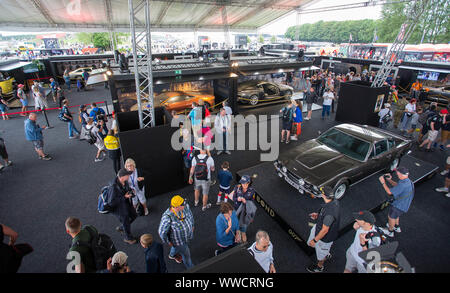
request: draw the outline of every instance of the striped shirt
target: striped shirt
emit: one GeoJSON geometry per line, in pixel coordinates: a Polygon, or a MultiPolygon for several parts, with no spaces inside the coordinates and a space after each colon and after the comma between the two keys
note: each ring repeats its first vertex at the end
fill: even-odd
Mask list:
{"type": "Polygon", "coordinates": [[[189,240],[193,238],[193,234],[194,220],[193,216],[188,204],[186,204],[184,210],[178,216],[173,213],[170,208],[165,211],[162,216],[158,231],[161,238],[164,243],[171,243],[176,246],[187,244],[189,240]]]}

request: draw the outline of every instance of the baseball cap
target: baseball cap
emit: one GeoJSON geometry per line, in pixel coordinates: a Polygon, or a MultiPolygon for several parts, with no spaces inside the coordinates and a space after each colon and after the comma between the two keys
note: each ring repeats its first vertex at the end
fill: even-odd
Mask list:
{"type": "Polygon", "coordinates": [[[124,252],[120,251],[119,251],[115,253],[112,258],[112,265],[117,264],[120,266],[126,265],[128,257],[124,252]]]}
{"type": "Polygon", "coordinates": [[[82,109],[86,107],[86,105],[82,104],[79,106],[79,109],[82,109]]]}
{"type": "Polygon", "coordinates": [[[392,106],[388,103],[386,103],[383,105],[387,108],[390,108],[392,106]]]}
{"type": "Polygon", "coordinates": [[[334,197],[334,193],[332,188],[328,186],[323,186],[325,187],[320,188],[321,192],[328,198],[332,198],[334,197]]]}
{"type": "Polygon", "coordinates": [[[243,175],[240,180],[239,183],[243,184],[251,182],[250,181],[250,176],[246,175],[243,175]]]}
{"type": "Polygon", "coordinates": [[[440,114],[448,114],[448,110],[446,109],[442,109],[440,112],[440,114]]]}
{"type": "Polygon", "coordinates": [[[403,166],[397,168],[394,170],[404,175],[408,175],[409,174],[409,170],[405,167],[401,167],[403,166]]]}
{"type": "Polygon", "coordinates": [[[180,195],[176,195],[172,197],[171,202],[171,206],[174,207],[178,207],[184,205],[184,200],[180,195]]]}
{"type": "Polygon", "coordinates": [[[134,172],[129,171],[124,168],[120,169],[118,173],[118,177],[122,177],[125,176],[130,175],[134,172]]]}
{"type": "Polygon", "coordinates": [[[354,211],[353,216],[356,220],[361,220],[368,223],[372,225],[376,222],[375,216],[369,211],[366,210],[364,211],[355,212],[354,211]]]}
{"type": "Polygon", "coordinates": [[[18,87],[21,88],[25,86],[23,84],[19,84],[18,87]]]}

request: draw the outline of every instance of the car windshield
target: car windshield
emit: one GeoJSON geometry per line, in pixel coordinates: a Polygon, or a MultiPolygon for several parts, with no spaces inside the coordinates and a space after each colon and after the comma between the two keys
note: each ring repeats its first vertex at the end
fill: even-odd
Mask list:
{"type": "Polygon", "coordinates": [[[360,161],[364,161],[368,152],[371,144],[367,142],[333,128],[319,136],[317,141],[347,156],[356,160],[360,161]]]}

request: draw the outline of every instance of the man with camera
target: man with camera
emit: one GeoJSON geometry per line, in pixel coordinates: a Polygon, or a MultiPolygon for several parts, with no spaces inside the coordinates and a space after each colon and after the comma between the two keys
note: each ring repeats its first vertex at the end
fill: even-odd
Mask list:
{"type": "Polygon", "coordinates": [[[92,103],[92,109],[89,114],[90,117],[92,117],[96,125],[98,125],[102,120],[102,124],[104,132],[102,130],[100,133],[101,137],[102,135],[102,140],[105,138],[107,133],[108,133],[108,129],[106,125],[107,120],[108,122],[107,116],[105,112],[102,108],[97,107],[96,103],[92,103]]]}
{"type": "Polygon", "coordinates": [[[133,191],[128,184],[128,180],[132,172],[123,168],[119,170],[117,176],[110,185],[108,198],[112,199],[108,203],[111,209],[111,211],[119,220],[122,225],[115,228],[119,232],[125,232],[125,237],[124,242],[130,244],[134,244],[137,242],[131,233],[131,224],[137,217],[136,212],[131,202],[131,200],[135,195],[133,191]]]}
{"type": "Polygon", "coordinates": [[[367,273],[365,262],[358,254],[362,251],[372,248],[377,247],[381,245],[381,236],[374,224],[376,220],[374,215],[368,211],[360,211],[353,214],[355,221],[353,227],[356,231],[353,243],[347,250],[346,255],[346,263],[344,273],[351,273],[355,271],[359,273],[367,273]]]}
{"type": "Polygon", "coordinates": [[[407,168],[403,167],[399,167],[394,170],[400,180],[397,182],[393,181],[391,174],[385,174],[379,177],[379,180],[387,194],[393,197],[390,208],[388,216],[388,222],[387,227],[389,229],[381,228],[386,235],[390,237],[394,237],[394,232],[398,233],[402,232],[399,225],[399,217],[408,211],[414,196],[414,185],[412,181],[408,178],[409,172],[407,168]],[[386,179],[393,187],[389,188],[386,182],[386,179]]]}
{"type": "Polygon", "coordinates": [[[330,250],[333,243],[338,237],[340,217],[340,208],[339,201],[334,200],[334,193],[331,187],[326,186],[321,188],[322,194],[322,198],[325,202],[318,213],[312,213],[309,215],[313,220],[317,220],[315,225],[312,227],[307,244],[311,247],[315,248],[316,255],[318,262],[317,264],[312,264],[305,269],[309,272],[314,273],[324,272],[324,262],[331,258],[330,250]]]}

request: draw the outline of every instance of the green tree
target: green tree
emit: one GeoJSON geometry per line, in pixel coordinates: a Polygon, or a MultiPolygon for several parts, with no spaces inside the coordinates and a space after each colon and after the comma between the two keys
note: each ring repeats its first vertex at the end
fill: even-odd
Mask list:
{"type": "Polygon", "coordinates": [[[261,35],[260,34],[258,41],[260,43],[264,43],[264,37],[261,35]]]}
{"type": "Polygon", "coordinates": [[[276,40],[276,36],[272,36],[271,39],[271,43],[275,43],[277,39],[276,40]]]}
{"type": "Polygon", "coordinates": [[[93,33],[92,38],[92,40],[94,47],[98,48],[102,48],[103,50],[112,49],[111,46],[109,35],[108,33],[93,33]]]}

